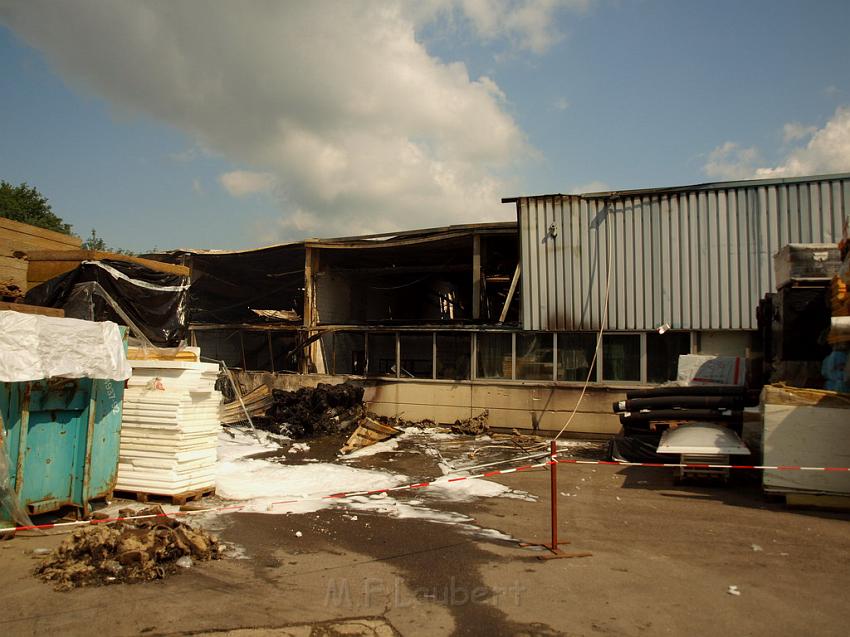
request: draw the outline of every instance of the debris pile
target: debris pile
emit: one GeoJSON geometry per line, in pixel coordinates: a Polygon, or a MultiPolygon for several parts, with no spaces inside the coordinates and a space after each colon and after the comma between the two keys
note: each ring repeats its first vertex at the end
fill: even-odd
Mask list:
{"type": "MultiPolygon", "coordinates": [[[[65,539],[34,571],[41,580],[55,583],[56,590],[63,591],[82,586],[108,584],[117,582],[132,583],[160,579],[182,567],[191,566],[193,560],[203,561],[221,558],[224,548],[214,536],[172,518],[158,517],[154,518],[84,527],[65,539]]],[[[121,510],[118,515],[155,515],[164,513],[157,505],[140,511],[121,510]]]]}
{"type": "Polygon", "coordinates": [[[267,422],[255,424],[260,427],[276,433],[289,435],[294,438],[306,438],[319,435],[348,432],[364,415],[363,397],[364,388],[348,383],[335,385],[320,383],[315,389],[302,388],[296,391],[273,390],[274,403],[267,411],[267,422]]]}
{"type": "Polygon", "coordinates": [[[461,420],[456,420],[451,427],[452,433],[472,436],[484,434],[489,431],[489,425],[488,423],[489,411],[485,410],[476,416],[461,420]]]}

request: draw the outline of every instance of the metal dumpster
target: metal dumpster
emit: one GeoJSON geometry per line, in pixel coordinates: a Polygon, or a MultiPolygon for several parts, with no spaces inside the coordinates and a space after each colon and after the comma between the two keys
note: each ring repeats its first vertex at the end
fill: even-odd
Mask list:
{"type": "MultiPolygon", "coordinates": [[[[89,500],[109,495],[114,486],[117,474],[124,383],[120,381],[79,378],[52,378],[37,381],[0,383],[0,408],[9,462],[9,481],[24,509],[31,514],[44,513],[68,505],[80,507],[87,515],[89,500]]],[[[0,509],[0,524],[10,521],[10,513],[0,509]]]]}

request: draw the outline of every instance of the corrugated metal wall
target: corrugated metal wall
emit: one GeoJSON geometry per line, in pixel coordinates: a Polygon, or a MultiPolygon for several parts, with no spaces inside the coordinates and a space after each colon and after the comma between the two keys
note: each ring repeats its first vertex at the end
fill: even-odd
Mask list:
{"type": "Polygon", "coordinates": [[[774,289],[773,255],[787,243],[836,243],[840,237],[842,222],[850,209],[850,174],[820,178],[730,183],[620,194],[611,199],[562,195],[517,199],[522,269],[522,313],[524,330],[578,330],[599,329],[604,308],[610,245],[611,275],[607,327],[614,330],[651,330],[667,322],[675,329],[713,330],[756,329],[755,309],[762,295],[774,289]]]}

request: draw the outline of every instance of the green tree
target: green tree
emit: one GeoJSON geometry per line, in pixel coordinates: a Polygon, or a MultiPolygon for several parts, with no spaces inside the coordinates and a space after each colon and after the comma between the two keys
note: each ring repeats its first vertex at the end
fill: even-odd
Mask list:
{"type": "Polygon", "coordinates": [[[135,253],[129,250],[118,248],[110,248],[102,237],[98,236],[95,229],[92,229],[89,237],[83,241],[81,247],[86,250],[93,250],[135,256],[135,253]]]}
{"type": "Polygon", "coordinates": [[[16,187],[5,181],[0,181],[0,216],[24,223],[66,234],[71,234],[71,225],[64,223],[62,219],[53,213],[48,200],[35,187],[31,187],[25,181],[16,187]]]}
{"type": "Polygon", "coordinates": [[[105,241],[103,238],[98,236],[95,229],[92,229],[89,237],[82,242],[82,248],[86,250],[109,251],[105,241]]]}

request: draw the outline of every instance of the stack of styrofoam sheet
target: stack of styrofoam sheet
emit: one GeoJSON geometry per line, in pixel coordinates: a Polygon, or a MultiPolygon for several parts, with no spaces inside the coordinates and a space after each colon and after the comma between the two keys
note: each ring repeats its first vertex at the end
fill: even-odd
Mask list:
{"type": "Polygon", "coordinates": [[[116,490],[166,495],[175,495],[214,487],[217,437],[220,425],[221,394],[214,389],[219,367],[215,364],[182,361],[132,360],[133,373],[125,393],[116,490]]]}

